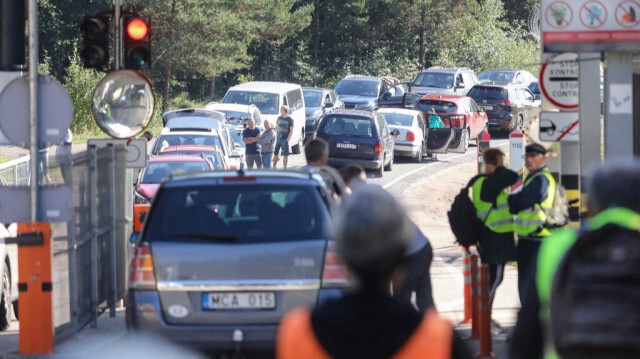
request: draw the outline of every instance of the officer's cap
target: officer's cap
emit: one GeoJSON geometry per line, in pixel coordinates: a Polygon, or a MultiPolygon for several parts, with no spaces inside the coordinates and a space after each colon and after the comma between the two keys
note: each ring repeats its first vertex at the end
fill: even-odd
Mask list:
{"type": "Polygon", "coordinates": [[[540,154],[544,155],[546,154],[546,150],[542,145],[535,143],[528,145],[525,148],[525,153],[528,154],[540,154]]]}

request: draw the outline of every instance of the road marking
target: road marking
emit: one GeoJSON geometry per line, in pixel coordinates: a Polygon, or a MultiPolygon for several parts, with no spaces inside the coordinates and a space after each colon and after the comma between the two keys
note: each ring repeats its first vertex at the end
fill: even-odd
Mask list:
{"type": "MultiPolygon", "coordinates": [[[[422,166],[402,175],[394,180],[382,186],[384,189],[388,189],[402,180],[406,178],[427,168],[431,168],[428,165],[422,166]]],[[[446,158],[447,161],[466,156],[471,155],[478,154],[473,152],[469,152],[471,153],[466,153],[457,155],[452,157],[446,158]]],[[[500,144],[495,147],[502,147],[507,146],[510,144],[505,142],[504,144],[500,144]]],[[[439,162],[433,162],[431,164],[441,163],[439,162]]]]}

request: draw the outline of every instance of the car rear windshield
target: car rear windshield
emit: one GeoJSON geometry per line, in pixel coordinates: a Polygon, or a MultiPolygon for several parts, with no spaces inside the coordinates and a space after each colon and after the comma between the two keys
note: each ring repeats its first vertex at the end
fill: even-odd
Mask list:
{"type": "Polygon", "coordinates": [[[413,86],[439,88],[448,89],[453,87],[454,75],[453,73],[433,72],[424,72],[419,74],[413,83],[413,86]]]}
{"type": "Polygon", "coordinates": [[[457,106],[455,103],[446,101],[427,99],[423,99],[417,103],[415,108],[418,110],[426,113],[431,107],[438,113],[453,113],[457,111],[457,106]]]}
{"type": "Polygon", "coordinates": [[[382,114],[386,121],[388,125],[407,126],[412,126],[414,116],[412,115],[407,114],[389,113],[382,113],[382,114]]]}
{"type": "Polygon", "coordinates": [[[372,123],[372,119],[367,117],[341,116],[333,115],[331,116],[327,116],[323,122],[319,131],[328,135],[371,138],[373,137],[372,123]]]}
{"type": "Polygon", "coordinates": [[[478,80],[480,81],[484,80],[495,81],[510,82],[512,81],[515,74],[515,72],[509,71],[492,71],[488,72],[483,72],[478,75],[478,80]]]}
{"type": "Polygon", "coordinates": [[[508,93],[507,89],[498,87],[492,87],[477,86],[473,87],[467,95],[472,98],[477,102],[481,102],[484,100],[504,100],[508,98],[508,93]]]}
{"type": "Polygon", "coordinates": [[[252,104],[258,107],[262,114],[279,114],[279,99],[277,94],[269,93],[245,91],[228,91],[223,99],[223,103],[231,103],[248,105],[252,104]]]}
{"type": "Polygon", "coordinates": [[[216,151],[207,151],[185,150],[176,150],[178,151],[166,152],[161,152],[160,155],[199,155],[197,156],[204,155],[213,165],[214,169],[221,170],[225,169],[222,160],[220,153],[216,151]]]}
{"type": "Polygon", "coordinates": [[[220,138],[216,136],[208,134],[209,135],[185,134],[172,134],[170,135],[161,135],[157,140],[155,144],[153,153],[157,153],[161,152],[163,148],[171,146],[190,145],[201,145],[214,146],[222,148],[222,144],[220,138]]]}
{"type": "Polygon", "coordinates": [[[358,80],[348,79],[344,79],[339,81],[335,88],[336,93],[341,96],[346,96],[352,95],[368,97],[378,97],[378,82],[372,81],[358,80]]]}
{"type": "Polygon", "coordinates": [[[190,187],[166,188],[156,197],[144,236],[146,241],[220,241],[233,244],[275,242],[320,239],[327,238],[328,224],[328,213],[316,188],[311,186],[293,185],[250,185],[244,184],[196,186],[190,187]]]}
{"type": "Polygon", "coordinates": [[[169,161],[165,162],[152,162],[148,163],[144,170],[141,181],[141,183],[159,183],[167,176],[176,172],[187,173],[209,171],[210,169],[206,163],[202,161],[169,161]]]}
{"type": "Polygon", "coordinates": [[[303,90],[303,94],[306,108],[307,107],[319,107],[321,106],[322,96],[322,91],[311,91],[303,90]]]}

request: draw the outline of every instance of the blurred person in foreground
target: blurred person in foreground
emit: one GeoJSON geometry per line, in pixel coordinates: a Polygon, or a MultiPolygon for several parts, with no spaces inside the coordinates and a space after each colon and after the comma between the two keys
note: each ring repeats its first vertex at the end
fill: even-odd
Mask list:
{"type": "Polygon", "coordinates": [[[320,138],[317,138],[310,141],[305,145],[304,149],[305,157],[307,164],[301,167],[302,169],[310,171],[317,167],[326,166],[328,165],[329,148],[328,143],[324,140],[320,138]]]}
{"type": "Polygon", "coordinates": [[[334,215],[335,237],[340,251],[353,279],[353,285],[342,297],[324,302],[313,310],[298,308],[286,314],[281,323],[277,341],[277,355],[278,359],[303,358],[307,359],[332,358],[368,359],[397,358],[417,359],[424,358],[471,358],[466,345],[453,330],[450,323],[440,318],[434,309],[422,315],[408,302],[389,296],[389,283],[393,277],[402,276],[402,259],[415,235],[415,228],[397,201],[387,192],[378,186],[362,184],[354,191],[353,195],[345,197],[334,215]]]}
{"type": "Polygon", "coordinates": [[[536,285],[526,292],[510,343],[510,359],[562,358],[640,358],[640,218],[640,160],[634,160],[612,161],[596,168],[587,176],[588,210],[588,219],[584,221],[580,230],[564,229],[553,232],[541,245],[534,270],[536,285]]]}
{"type": "MultiPolygon", "coordinates": [[[[405,273],[404,278],[396,278],[393,282],[393,295],[410,304],[412,295],[415,292],[415,303],[418,310],[423,313],[435,306],[432,294],[432,287],[430,277],[430,267],[433,257],[433,251],[427,238],[417,226],[412,222],[415,232],[413,239],[408,247],[402,262],[405,273]]],[[[355,191],[360,186],[366,183],[366,174],[364,168],[356,164],[349,164],[338,170],[350,191],[355,191]]]]}

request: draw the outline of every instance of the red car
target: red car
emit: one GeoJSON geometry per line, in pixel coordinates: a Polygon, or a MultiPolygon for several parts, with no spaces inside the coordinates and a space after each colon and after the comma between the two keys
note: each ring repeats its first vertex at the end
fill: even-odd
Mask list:
{"type": "Polygon", "coordinates": [[[156,193],[162,181],[170,175],[175,173],[206,172],[213,171],[214,167],[210,161],[205,157],[192,155],[175,155],[173,156],[156,156],[149,159],[146,166],[140,173],[136,184],[136,188],[134,194],[136,204],[146,203],[152,200],[156,193]]]}
{"type": "Polygon", "coordinates": [[[178,146],[170,146],[163,148],[159,154],[163,156],[168,155],[203,155],[213,164],[214,170],[227,170],[232,169],[227,158],[220,149],[214,146],[198,145],[180,145],[178,146]]]}
{"type": "Polygon", "coordinates": [[[454,142],[459,141],[465,151],[468,148],[470,139],[475,139],[480,132],[487,129],[488,123],[488,118],[483,109],[479,107],[473,99],[467,96],[458,95],[436,94],[429,94],[422,97],[415,105],[415,109],[423,112],[428,122],[429,117],[428,110],[433,108],[446,127],[452,126],[453,128],[462,129],[460,132],[460,139],[456,138],[454,142]]]}

